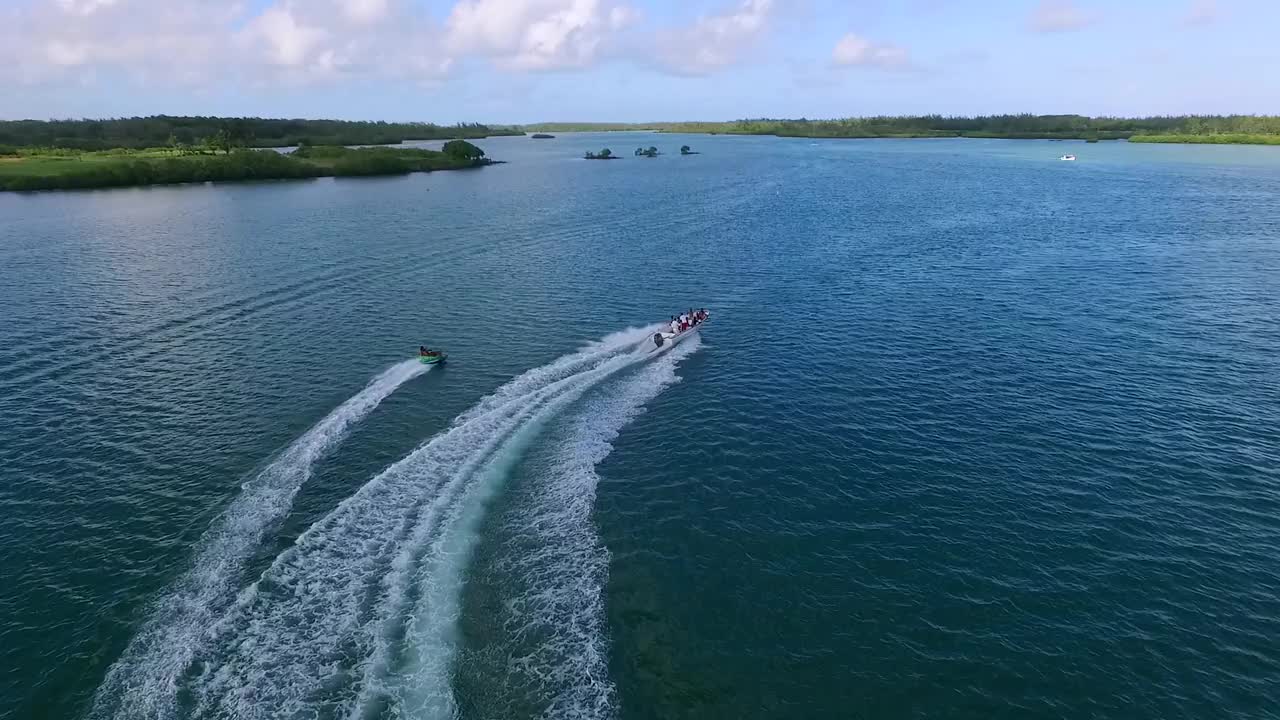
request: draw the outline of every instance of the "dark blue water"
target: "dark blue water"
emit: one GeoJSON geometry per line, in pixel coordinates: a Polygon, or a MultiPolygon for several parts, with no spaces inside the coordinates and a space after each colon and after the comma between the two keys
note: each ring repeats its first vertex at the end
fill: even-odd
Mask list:
{"type": "Polygon", "coordinates": [[[799,718],[1280,718],[1280,149],[986,141],[822,141],[688,136],[568,135],[549,142],[503,137],[482,144],[504,166],[395,178],[0,195],[0,715],[18,718],[799,718]],[[647,326],[691,305],[714,310],[701,336],[658,356],[643,353],[647,326]],[[451,363],[429,371],[408,359],[422,341],[447,347],[451,363]],[[701,149],[702,155],[631,159],[630,145],[701,149]],[[627,159],[593,164],[577,158],[606,145],[627,159]]]}

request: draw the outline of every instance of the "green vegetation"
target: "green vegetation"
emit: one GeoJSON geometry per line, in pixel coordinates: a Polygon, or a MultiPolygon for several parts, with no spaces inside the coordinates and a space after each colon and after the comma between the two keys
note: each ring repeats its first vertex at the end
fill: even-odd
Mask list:
{"type": "Polygon", "coordinates": [[[301,146],[291,155],[327,171],[324,175],[351,176],[392,175],[439,170],[463,169],[489,164],[484,158],[484,151],[465,141],[457,140],[446,144],[441,152],[422,149],[381,147],[347,148],[339,146],[301,146]]]}
{"type": "Polygon", "coordinates": [[[635,156],[653,158],[657,157],[660,153],[656,147],[652,146],[648,148],[638,148],[635,152],[635,156]]]}
{"type": "Polygon", "coordinates": [[[153,153],[123,154],[73,154],[65,155],[43,154],[0,160],[0,190],[34,190],[94,188],[211,181],[316,177],[325,173],[321,167],[271,151],[237,151],[229,154],[212,155],[161,156],[153,153]]]}
{"type": "Polygon", "coordinates": [[[228,152],[178,152],[170,149],[120,150],[102,152],[56,151],[30,151],[0,158],[0,190],[38,190],[95,188],[214,181],[282,179],[328,176],[367,176],[471,168],[491,164],[481,149],[465,141],[447,142],[443,151],[410,148],[318,146],[304,145],[289,155],[269,150],[232,150],[228,152]]]}
{"type": "Polygon", "coordinates": [[[527,132],[595,132],[618,131],[656,130],[665,123],[647,124],[616,123],[564,122],[560,123],[551,122],[549,123],[539,123],[522,126],[521,129],[527,132]]]}
{"type": "Polygon", "coordinates": [[[597,153],[588,151],[583,158],[590,160],[605,160],[618,159],[612,153],[610,149],[606,148],[597,153]]]}
{"type": "Polygon", "coordinates": [[[695,155],[700,153],[692,150],[689,145],[685,145],[681,147],[680,152],[681,155],[695,155]]]}
{"type": "Polygon", "coordinates": [[[1144,143],[1190,143],[1213,144],[1251,144],[1280,145],[1280,135],[1254,134],[1240,134],[1208,134],[1202,135],[1180,134],[1152,135],[1134,135],[1129,138],[1129,142],[1144,143]]]}
{"type": "Polygon", "coordinates": [[[468,166],[473,166],[480,162],[485,156],[485,152],[476,146],[464,140],[452,140],[442,145],[442,151],[445,156],[451,160],[461,162],[465,161],[468,166]]]}
{"type": "Polygon", "coordinates": [[[1139,136],[1193,136],[1197,138],[1233,135],[1260,138],[1280,136],[1280,116],[1166,116],[1139,118],[1094,118],[1077,115],[1042,115],[1020,114],[972,117],[929,116],[886,116],[829,120],[752,119],[729,122],[678,122],[631,124],[605,123],[547,123],[525,127],[537,131],[649,131],[681,133],[773,135],[785,137],[844,138],[896,138],[965,137],[977,138],[1113,140],[1139,136]]]}
{"type": "Polygon", "coordinates": [[[535,133],[530,137],[533,139],[554,139],[555,137],[554,135],[543,133],[535,133]]]}
{"type": "Polygon", "coordinates": [[[225,150],[234,147],[285,147],[303,144],[340,145],[396,144],[413,140],[473,139],[496,135],[521,135],[523,131],[511,128],[497,128],[479,124],[442,126],[426,123],[359,122],[328,120],[152,116],[129,118],[38,121],[34,120],[0,121],[0,145],[27,147],[52,147],[83,150],[104,150],[113,148],[196,147],[210,144],[225,150]]]}

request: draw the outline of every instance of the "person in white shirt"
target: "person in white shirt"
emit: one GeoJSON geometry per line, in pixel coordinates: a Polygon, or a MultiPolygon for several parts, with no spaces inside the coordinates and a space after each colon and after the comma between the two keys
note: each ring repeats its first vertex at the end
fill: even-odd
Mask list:
{"type": "Polygon", "coordinates": [[[679,324],[674,316],[673,317],[670,323],[670,328],[672,333],[675,334],[679,332],[679,324]]]}

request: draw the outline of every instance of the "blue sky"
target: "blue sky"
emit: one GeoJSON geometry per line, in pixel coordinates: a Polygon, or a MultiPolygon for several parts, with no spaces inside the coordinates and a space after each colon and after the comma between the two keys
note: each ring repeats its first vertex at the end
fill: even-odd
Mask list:
{"type": "Polygon", "coordinates": [[[874,114],[1037,112],[1126,115],[1240,112],[1280,114],[1280,0],[988,0],[406,0],[0,0],[0,118],[95,117],[164,113],[480,122],[710,120],[750,117],[834,117],[874,114]]]}

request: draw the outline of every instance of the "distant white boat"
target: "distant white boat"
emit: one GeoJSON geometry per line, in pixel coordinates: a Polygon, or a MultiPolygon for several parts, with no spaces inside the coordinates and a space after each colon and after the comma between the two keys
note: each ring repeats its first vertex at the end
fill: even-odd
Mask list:
{"type": "Polygon", "coordinates": [[[1073,154],[1066,154],[1058,158],[1062,161],[1074,161],[1078,158],[1073,154]]]}

